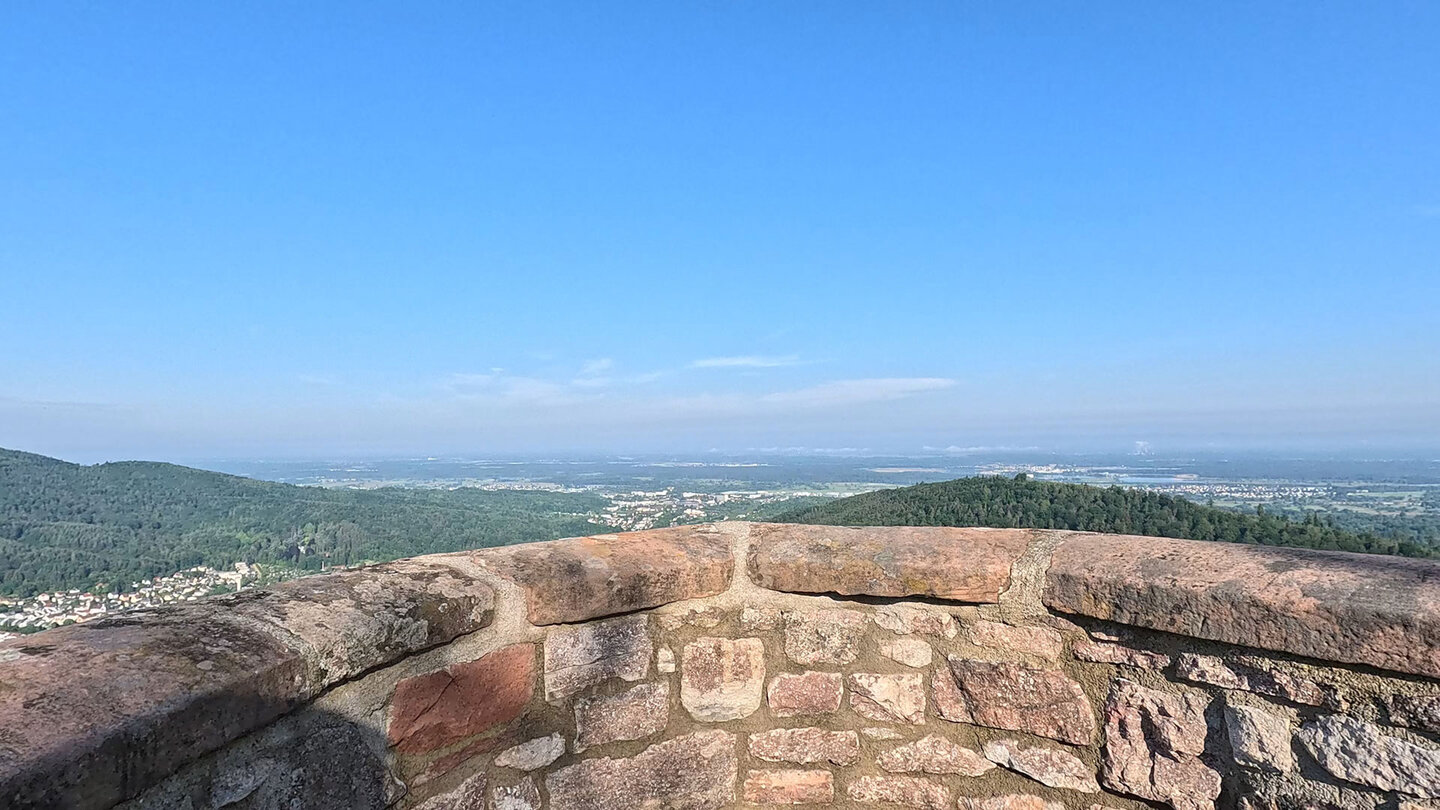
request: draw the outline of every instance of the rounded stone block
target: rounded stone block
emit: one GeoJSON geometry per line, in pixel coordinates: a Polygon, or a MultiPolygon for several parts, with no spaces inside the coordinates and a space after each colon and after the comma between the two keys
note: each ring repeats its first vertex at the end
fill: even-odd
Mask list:
{"type": "Polygon", "coordinates": [[[1440,563],[1395,557],[1134,536],[1073,533],[1064,538],[1053,553],[1042,598],[1045,605],[1055,610],[1205,639],[1440,678],[1440,563]]]}
{"type": "Polygon", "coordinates": [[[802,593],[830,593],[884,597],[920,596],[974,603],[994,603],[1010,583],[1011,567],[1026,549],[1032,533],[1027,530],[932,527],[898,527],[862,528],[776,524],[754,524],[751,529],[750,575],[758,585],[775,590],[802,593]]]}
{"type": "Polygon", "coordinates": [[[734,567],[730,538],[709,526],[687,526],[535,543],[465,552],[466,557],[518,585],[525,595],[529,621],[538,625],[570,623],[660,606],[673,602],[718,594],[728,588],[734,567]]]}

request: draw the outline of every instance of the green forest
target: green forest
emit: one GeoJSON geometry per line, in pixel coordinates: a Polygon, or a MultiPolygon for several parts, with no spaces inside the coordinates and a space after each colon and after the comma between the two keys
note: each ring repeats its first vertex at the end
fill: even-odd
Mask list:
{"type": "Polygon", "coordinates": [[[587,494],[477,490],[334,490],[266,482],[162,463],[130,462],[83,466],[41,456],[0,449],[0,595],[22,596],[68,588],[125,590],[135,581],[200,565],[223,569],[237,562],[270,563],[305,571],[422,554],[591,534],[604,529],[588,522],[584,514],[601,510],[605,499],[587,494]]]}
{"type": "Polygon", "coordinates": [[[1224,510],[1171,496],[1139,490],[1033,480],[1022,474],[1013,478],[982,476],[867,493],[781,514],[776,521],[838,525],[983,526],[991,527],[1063,529],[1424,557],[1437,556],[1433,546],[1413,540],[1413,533],[1382,534],[1347,530],[1315,514],[1296,520],[1259,509],[1253,514],[1224,510]]]}

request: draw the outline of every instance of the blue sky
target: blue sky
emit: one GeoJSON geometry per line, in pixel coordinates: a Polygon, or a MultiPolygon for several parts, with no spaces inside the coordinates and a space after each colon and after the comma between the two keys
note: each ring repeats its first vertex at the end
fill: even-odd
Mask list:
{"type": "Polygon", "coordinates": [[[6,4],[0,19],[0,444],[79,459],[728,449],[786,446],[912,451],[925,447],[1162,448],[1407,449],[1440,445],[1440,5],[1426,2],[1213,4],[891,3],[56,3],[6,4]]]}

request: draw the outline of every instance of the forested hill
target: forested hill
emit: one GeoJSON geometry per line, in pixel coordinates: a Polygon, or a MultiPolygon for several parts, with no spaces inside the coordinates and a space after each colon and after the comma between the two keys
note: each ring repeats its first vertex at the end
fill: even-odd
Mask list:
{"type": "Polygon", "coordinates": [[[365,491],[320,489],[253,480],[163,463],[129,462],[82,466],[32,454],[0,449],[0,595],[26,596],[59,589],[90,588],[101,583],[124,589],[133,581],[201,565],[224,568],[240,561],[281,564],[304,570],[438,552],[595,533],[600,528],[584,519],[585,512],[598,512],[606,503],[598,496],[536,492],[450,491],[391,489],[365,491]]]}
{"type": "Polygon", "coordinates": [[[1023,475],[1012,478],[985,476],[872,492],[782,514],[776,521],[838,525],[985,526],[989,527],[1064,529],[1427,557],[1436,555],[1434,548],[1413,541],[1345,531],[1313,515],[1299,522],[1259,510],[1253,515],[1200,505],[1182,498],[1138,490],[1032,480],[1023,475]]]}

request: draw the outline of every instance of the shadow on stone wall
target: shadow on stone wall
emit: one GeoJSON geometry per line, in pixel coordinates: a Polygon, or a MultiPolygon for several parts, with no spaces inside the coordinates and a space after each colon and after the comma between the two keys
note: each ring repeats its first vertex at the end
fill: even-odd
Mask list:
{"type": "Polygon", "coordinates": [[[307,708],[186,767],[165,782],[118,806],[123,810],[345,810],[379,810],[401,800],[405,790],[385,766],[385,740],[379,731],[331,712],[307,708]]]}

